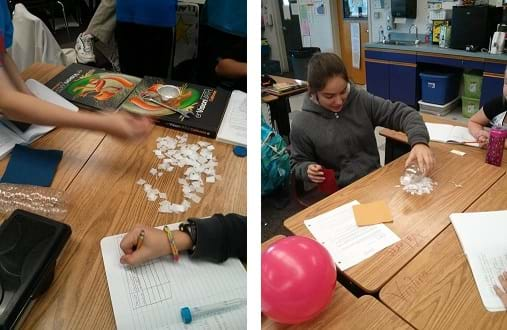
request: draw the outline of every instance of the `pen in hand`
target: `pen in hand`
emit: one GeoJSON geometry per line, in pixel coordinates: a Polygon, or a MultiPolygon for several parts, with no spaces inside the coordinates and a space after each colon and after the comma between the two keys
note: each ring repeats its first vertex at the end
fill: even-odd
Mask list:
{"type": "Polygon", "coordinates": [[[144,230],[141,230],[138,236],[136,244],[136,250],[139,250],[141,248],[144,241],[145,234],[144,230]]]}

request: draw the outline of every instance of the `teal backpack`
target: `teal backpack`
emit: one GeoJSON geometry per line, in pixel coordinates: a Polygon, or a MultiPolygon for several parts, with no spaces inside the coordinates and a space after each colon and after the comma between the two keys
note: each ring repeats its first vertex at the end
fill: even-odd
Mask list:
{"type": "Polygon", "coordinates": [[[262,115],[261,136],[261,194],[265,195],[270,193],[282,186],[287,185],[290,173],[289,155],[287,149],[287,145],[281,136],[273,130],[273,129],[265,120],[262,115]]]}

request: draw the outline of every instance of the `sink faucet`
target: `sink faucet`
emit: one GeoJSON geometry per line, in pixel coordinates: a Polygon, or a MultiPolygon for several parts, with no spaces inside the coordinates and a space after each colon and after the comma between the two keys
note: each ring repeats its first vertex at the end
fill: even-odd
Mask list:
{"type": "Polygon", "coordinates": [[[379,26],[379,42],[385,43],[386,39],[383,28],[382,26],[379,26]]]}
{"type": "Polygon", "coordinates": [[[412,28],[415,27],[415,35],[416,43],[418,43],[418,29],[416,24],[412,24],[409,28],[409,34],[411,34],[412,28]]]}

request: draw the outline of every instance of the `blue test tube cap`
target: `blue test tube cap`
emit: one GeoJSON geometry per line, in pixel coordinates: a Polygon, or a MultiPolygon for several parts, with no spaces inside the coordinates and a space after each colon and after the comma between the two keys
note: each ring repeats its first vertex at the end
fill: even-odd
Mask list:
{"type": "Polygon", "coordinates": [[[236,146],[233,148],[233,152],[236,156],[241,157],[246,157],[247,155],[247,149],[244,147],[240,146],[236,146]]]}
{"type": "Polygon", "coordinates": [[[192,322],[192,317],[190,309],[187,307],[182,307],[180,311],[182,319],[185,324],[188,324],[192,322]]]}

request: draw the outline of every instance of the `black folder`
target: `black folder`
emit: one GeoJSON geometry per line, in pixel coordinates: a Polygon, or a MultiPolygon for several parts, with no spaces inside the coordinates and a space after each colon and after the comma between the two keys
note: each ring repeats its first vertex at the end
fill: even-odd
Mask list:
{"type": "Polygon", "coordinates": [[[71,229],[68,225],[26,211],[15,210],[7,220],[0,225],[0,330],[13,328],[20,325],[20,321],[31,302],[47,290],[51,283],[53,278],[57,258],[71,235],[71,229]]]}

